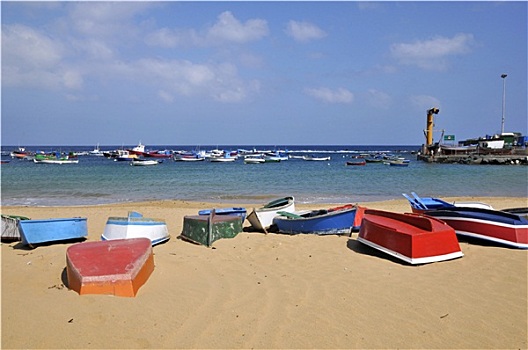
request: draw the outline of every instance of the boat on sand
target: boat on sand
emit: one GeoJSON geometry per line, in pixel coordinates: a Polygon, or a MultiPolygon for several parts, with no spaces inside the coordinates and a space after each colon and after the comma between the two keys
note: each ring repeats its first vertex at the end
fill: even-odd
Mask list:
{"type": "Polygon", "coordinates": [[[359,234],[357,240],[362,243],[411,264],[423,264],[463,257],[456,235],[455,230],[442,221],[437,219],[417,214],[403,214],[377,210],[367,209],[364,214],[359,234]]]}
{"type": "Polygon", "coordinates": [[[101,236],[101,240],[129,239],[132,238],[147,238],[151,240],[153,246],[166,241],[170,238],[165,221],[161,219],[149,218],[145,218],[141,213],[130,211],[127,217],[109,217],[106,223],[104,231],[101,236]]]}
{"type": "Polygon", "coordinates": [[[273,223],[273,219],[277,216],[279,211],[292,213],[295,212],[295,204],[294,197],[290,196],[281,198],[271,201],[259,208],[253,208],[252,212],[246,217],[254,229],[262,232],[267,233],[267,231],[273,223]]]}

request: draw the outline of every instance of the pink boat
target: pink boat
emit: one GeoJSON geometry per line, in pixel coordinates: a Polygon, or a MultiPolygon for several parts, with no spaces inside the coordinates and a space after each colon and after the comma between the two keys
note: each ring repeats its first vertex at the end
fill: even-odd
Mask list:
{"type": "Polygon", "coordinates": [[[454,229],[442,221],[431,217],[415,214],[404,214],[367,209],[364,214],[359,234],[358,241],[371,247],[402,260],[410,264],[422,264],[458,258],[463,256],[454,229]]]}

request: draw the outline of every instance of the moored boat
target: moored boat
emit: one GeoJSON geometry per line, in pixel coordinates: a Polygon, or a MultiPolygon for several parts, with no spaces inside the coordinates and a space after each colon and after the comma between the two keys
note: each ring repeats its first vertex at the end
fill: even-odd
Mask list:
{"type": "Polygon", "coordinates": [[[277,216],[279,211],[286,212],[295,213],[295,204],[294,197],[290,196],[274,200],[270,202],[259,208],[253,208],[252,212],[247,216],[248,220],[254,229],[267,233],[267,231],[273,223],[273,219],[277,216]]]}
{"type": "Polygon", "coordinates": [[[463,256],[456,235],[455,230],[442,221],[437,219],[417,214],[402,214],[377,210],[367,209],[364,214],[357,240],[362,243],[411,264],[421,264],[442,261],[457,258],[463,256]]]}
{"type": "Polygon", "coordinates": [[[330,161],[331,159],[331,157],[329,156],[323,157],[319,157],[312,155],[306,155],[302,157],[303,160],[308,161],[330,161]]]}
{"type": "Polygon", "coordinates": [[[357,211],[357,206],[350,204],[333,208],[317,210],[311,210],[291,213],[279,211],[277,216],[272,220],[280,233],[291,234],[307,234],[330,235],[349,235],[354,225],[355,218],[357,211]]]}
{"type": "Polygon", "coordinates": [[[78,239],[84,239],[87,235],[87,218],[73,217],[75,218],[58,218],[34,220],[23,220],[19,221],[22,243],[26,245],[33,246],[37,244],[59,241],[73,240],[78,239]]]}
{"type": "Polygon", "coordinates": [[[364,159],[358,159],[356,160],[350,161],[346,161],[346,165],[349,166],[362,166],[366,165],[366,160],[364,159]]]}
{"type": "Polygon", "coordinates": [[[157,165],[161,162],[157,160],[142,159],[138,158],[131,161],[130,164],[132,166],[144,166],[157,165]]]}
{"type": "Polygon", "coordinates": [[[528,249],[528,219],[518,215],[495,210],[476,208],[453,207],[427,211],[426,215],[434,217],[444,221],[450,226],[453,227],[458,235],[467,236],[476,238],[518,248],[528,249]]]}
{"type": "Polygon", "coordinates": [[[144,237],[150,239],[153,245],[155,245],[166,241],[170,238],[165,221],[161,219],[145,218],[142,214],[135,212],[129,212],[127,217],[109,217],[107,221],[103,234],[101,236],[101,240],[127,239],[144,237]]]}

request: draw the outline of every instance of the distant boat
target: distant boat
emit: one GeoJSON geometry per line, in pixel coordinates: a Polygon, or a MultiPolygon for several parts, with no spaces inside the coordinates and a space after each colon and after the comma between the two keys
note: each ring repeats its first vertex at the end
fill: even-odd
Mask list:
{"type": "Polygon", "coordinates": [[[58,152],[48,154],[36,154],[33,159],[34,163],[41,164],[77,164],[79,161],[77,157],[69,155],[61,154],[58,152]]]}
{"type": "Polygon", "coordinates": [[[142,159],[138,158],[131,161],[130,164],[132,166],[146,166],[157,165],[161,162],[160,161],[154,160],[142,159]]]}
{"type": "Polygon", "coordinates": [[[278,162],[285,161],[289,159],[288,155],[283,152],[279,151],[276,151],[272,152],[266,152],[264,156],[265,162],[278,162]]]}
{"type": "Polygon", "coordinates": [[[182,153],[174,154],[173,157],[174,161],[182,161],[189,162],[202,161],[206,160],[204,155],[200,153],[191,152],[189,153],[182,153]]]}
{"type": "Polygon", "coordinates": [[[210,160],[212,162],[234,162],[237,158],[236,156],[232,156],[229,152],[225,152],[223,155],[219,156],[211,157],[210,160]]]}
{"type": "Polygon", "coordinates": [[[259,208],[253,208],[252,212],[246,217],[254,229],[267,233],[267,231],[273,223],[273,219],[277,216],[279,211],[286,212],[295,213],[295,204],[294,197],[290,196],[274,200],[270,202],[259,208]]]}
{"type": "Polygon", "coordinates": [[[154,246],[155,245],[166,241],[170,238],[165,220],[160,219],[146,218],[141,214],[133,211],[128,213],[128,217],[108,217],[104,231],[101,237],[102,240],[127,239],[132,238],[141,238],[139,237],[149,238],[154,246]]]}
{"type": "Polygon", "coordinates": [[[26,245],[33,246],[37,244],[59,241],[78,239],[84,239],[87,235],[87,219],[76,217],[74,218],[60,218],[52,219],[30,220],[21,220],[20,223],[22,243],[26,245]]]}
{"type": "Polygon", "coordinates": [[[263,156],[261,155],[249,155],[244,157],[244,163],[247,164],[258,164],[265,163],[265,160],[263,156]]]}
{"type": "Polygon", "coordinates": [[[523,249],[528,249],[528,219],[522,216],[501,211],[477,208],[453,207],[427,211],[426,215],[434,217],[444,221],[450,226],[453,227],[458,235],[467,236],[498,243],[505,245],[523,249]]]}
{"type": "Polygon", "coordinates": [[[416,214],[404,214],[369,209],[365,211],[357,241],[411,264],[422,264],[447,260],[463,256],[456,235],[455,230],[442,221],[437,219],[416,214]]]}
{"type": "Polygon", "coordinates": [[[362,166],[366,165],[366,160],[364,159],[356,159],[358,160],[348,161],[347,160],[346,165],[349,166],[362,166]]]}
{"type": "Polygon", "coordinates": [[[357,210],[357,205],[349,204],[339,207],[318,210],[304,211],[292,213],[280,211],[273,221],[280,233],[293,234],[308,234],[331,235],[349,235],[353,228],[357,210]]]}
{"type": "Polygon", "coordinates": [[[88,152],[88,155],[95,156],[104,156],[104,152],[101,151],[99,147],[99,144],[97,144],[97,145],[94,149],[94,150],[88,152]]]}
{"type": "Polygon", "coordinates": [[[330,156],[324,157],[317,157],[313,155],[304,155],[302,159],[306,161],[327,161],[331,160],[331,158],[330,156]]]}

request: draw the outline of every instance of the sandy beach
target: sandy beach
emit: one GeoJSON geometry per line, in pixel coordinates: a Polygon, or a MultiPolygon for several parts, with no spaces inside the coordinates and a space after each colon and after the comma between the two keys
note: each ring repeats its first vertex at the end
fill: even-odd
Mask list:
{"type": "MultiPolygon", "coordinates": [[[[232,239],[219,240],[209,249],[177,238],[181,232],[185,215],[195,215],[199,209],[238,206],[250,210],[254,206],[241,203],[216,203],[173,201],[162,201],[79,207],[2,207],[2,214],[21,215],[34,219],[81,216],[88,218],[89,241],[99,240],[108,216],[126,216],[130,210],[141,212],[144,216],[165,219],[172,237],[168,242],[154,247],[155,270],[135,298],[100,295],[80,295],[67,288],[65,251],[72,244],[56,244],[29,249],[17,242],[1,244],[2,348],[172,348],[276,348],[446,348],[527,349],[527,321],[528,251],[501,247],[474,241],[459,241],[464,257],[454,260],[418,266],[406,265],[356,241],[355,237],[331,236],[263,234],[246,230],[232,239]]],[[[527,206],[527,198],[443,198],[449,201],[482,201],[498,209],[527,206]]],[[[408,201],[401,199],[382,202],[358,203],[366,207],[399,212],[410,212],[408,201]]],[[[296,206],[301,209],[329,207],[313,204],[296,206]]]]}

